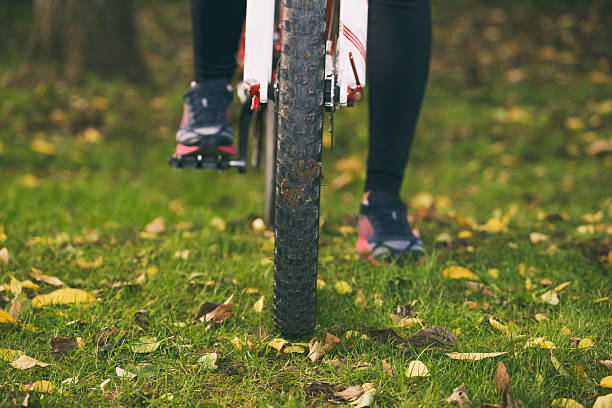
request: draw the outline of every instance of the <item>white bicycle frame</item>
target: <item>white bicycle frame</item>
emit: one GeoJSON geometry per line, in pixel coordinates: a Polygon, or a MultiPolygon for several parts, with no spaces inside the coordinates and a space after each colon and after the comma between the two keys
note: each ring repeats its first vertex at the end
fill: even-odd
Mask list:
{"type": "MultiPolygon", "coordinates": [[[[334,50],[331,41],[327,42],[326,48],[325,75],[331,82],[332,101],[336,102],[338,106],[346,106],[350,100],[357,101],[362,97],[362,88],[365,84],[366,76],[366,56],[367,34],[368,6],[367,0],[341,0],[340,5],[338,38],[334,50]],[[336,90],[335,84],[338,85],[339,95],[332,95],[336,90]]],[[[258,102],[265,104],[268,100],[268,89],[272,79],[272,72],[274,40],[275,0],[247,0],[247,7],[245,33],[245,46],[243,78],[245,87],[258,102]]]]}

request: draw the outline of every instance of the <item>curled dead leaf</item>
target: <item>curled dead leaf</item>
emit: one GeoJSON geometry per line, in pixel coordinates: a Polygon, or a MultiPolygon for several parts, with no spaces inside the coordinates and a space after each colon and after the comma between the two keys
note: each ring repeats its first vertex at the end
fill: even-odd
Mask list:
{"type": "Polygon", "coordinates": [[[221,304],[211,311],[207,313],[205,319],[207,322],[212,320],[216,323],[220,323],[224,321],[233,315],[233,311],[234,305],[232,304],[221,304]]]}
{"type": "Polygon", "coordinates": [[[323,347],[325,352],[328,353],[332,351],[335,347],[336,345],[340,343],[340,339],[332,334],[328,332],[327,331],[323,347]]]}
{"type": "Polygon", "coordinates": [[[466,390],[463,384],[454,389],[453,392],[446,400],[449,404],[457,405],[461,408],[471,406],[472,402],[469,398],[466,390]]]}
{"type": "Polygon", "coordinates": [[[35,268],[31,268],[30,276],[34,279],[38,281],[41,281],[50,285],[55,286],[63,286],[64,284],[59,278],[52,276],[43,274],[39,269],[35,268]]]}
{"type": "Polygon", "coordinates": [[[431,345],[434,346],[449,347],[449,348],[454,346],[456,342],[456,338],[450,329],[444,326],[433,326],[424,328],[409,336],[408,341],[414,347],[418,348],[431,345]]]}

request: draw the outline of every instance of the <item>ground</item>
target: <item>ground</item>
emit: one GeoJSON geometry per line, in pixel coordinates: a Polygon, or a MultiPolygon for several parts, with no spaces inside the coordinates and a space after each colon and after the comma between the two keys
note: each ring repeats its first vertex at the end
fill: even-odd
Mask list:
{"type": "Polygon", "coordinates": [[[334,151],[324,151],[317,335],[322,341],[328,331],[339,338],[341,343],[315,363],[304,354],[277,352],[268,342],[279,335],[272,326],[272,239],[254,220],[263,215],[263,180],[261,172],[176,172],[166,165],[190,72],[188,9],[176,3],[156,1],[138,13],[143,45],[152,71],[152,83],[140,84],[90,77],[76,85],[24,76],[18,47],[7,47],[0,63],[0,244],[0,285],[0,308],[8,313],[15,299],[22,305],[18,324],[0,323],[0,349],[18,350],[50,366],[19,370],[8,364],[15,357],[3,351],[0,363],[0,406],[19,405],[26,394],[19,386],[46,379],[56,387],[51,393],[32,393],[29,406],[260,406],[291,407],[324,405],[330,390],[374,382],[377,392],[372,407],[444,407],[454,388],[463,384],[474,406],[500,403],[493,380],[499,360],[507,367],[512,395],[530,407],[550,406],[553,399],[570,398],[588,407],[610,391],[599,384],[610,372],[598,361],[611,359],[612,181],[612,90],[609,6],[602,2],[499,2],[434,0],[434,45],[431,76],[402,195],[410,205],[410,216],[429,250],[424,262],[402,266],[372,265],[354,255],[355,223],[363,181],[367,139],[366,105],[337,114],[334,151]],[[412,303],[411,316],[397,332],[403,339],[425,326],[446,326],[455,333],[458,342],[449,349],[419,348],[390,338],[382,339],[366,327],[391,328],[398,304],[412,303]],[[96,302],[38,307],[36,296],[58,288],[31,277],[32,267],[96,298],[96,302]],[[222,303],[232,294],[233,314],[221,323],[194,320],[201,303],[222,303]],[[443,353],[448,352],[506,352],[501,356],[471,362],[452,359],[443,353]],[[54,354],[50,341],[61,336],[81,338],[75,349],[54,354]],[[429,370],[429,377],[408,377],[404,374],[412,360],[421,360],[429,370]],[[467,279],[452,279],[450,266],[463,266],[477,276],[467,279]],[[117,376],[116,367],[138,374],[135,379],[117,376]],[[154,337],[158,344],[137,346],[144,336],[154,337]],[[210,366],[207,353],[217,353],[216,370],[210,366]],[[476,280],[486,286],[471,290],[468,281],[476,280]],[[263,297],[262,312],[253,306],[263,297]],[[331,360],[347,362],[337,369],[331,360]]]}

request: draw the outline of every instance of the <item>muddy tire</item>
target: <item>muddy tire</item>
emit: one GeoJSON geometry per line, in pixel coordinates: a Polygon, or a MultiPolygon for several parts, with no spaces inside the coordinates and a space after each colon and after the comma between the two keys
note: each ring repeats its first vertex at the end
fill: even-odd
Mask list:
{"type": "Polygon", "coordinates": [[[274,318],[276,327],[286,336],[297,336],[313,331],[315,324],[316,312],[315,307],[318,249],[322,137],[323,123],[325,38],[327,13],[327,0],[284,0],[282,23],[282,50],[278,73],[278,129],[276,173],[275,222],[274,318]]]}

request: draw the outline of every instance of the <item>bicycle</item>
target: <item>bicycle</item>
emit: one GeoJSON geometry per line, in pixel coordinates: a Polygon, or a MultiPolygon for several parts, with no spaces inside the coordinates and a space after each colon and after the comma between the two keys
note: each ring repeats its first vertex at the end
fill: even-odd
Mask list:
{"type": "Polygon", "coordinates": [[[282,0],[248,0],[245,26],[240,54],[243,64],[243,84],[237,89],[243,103],[240,115],[238,157],[234,159],[198,156],[195,162],[184,163],[171,158],[170,164],[179,168],[185,167],[223,169],[235,167],[241,172],[247,171],[249,128],[255,116],[256,129],[251,161],[255,168],[265,161],[265,222],[274,226],[275,238],[274,265],[274,323],[283,335],[298,335],[313,331],[316,319],[316,284],[317,278],[322,144],[324,112],[328,112],[333,144],[333,114],[339,107],[352,106],[362,99],[365,82],[367,26],[367,0],[282,0]]]}

